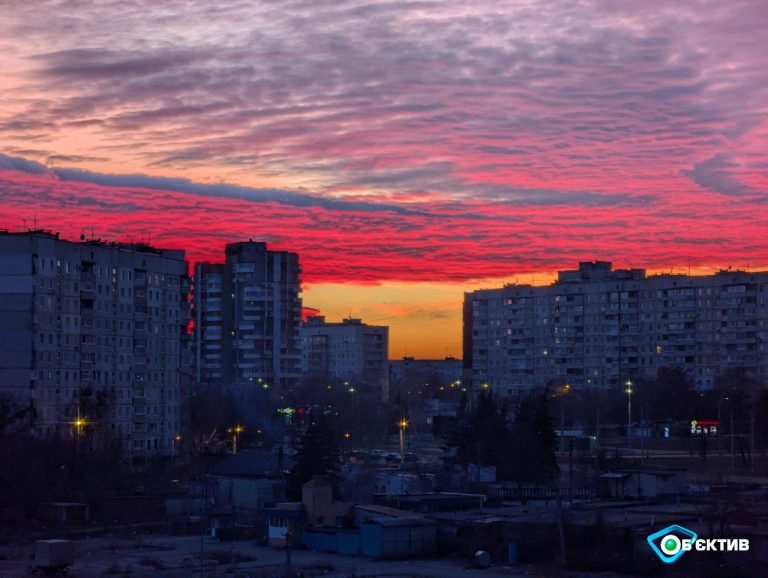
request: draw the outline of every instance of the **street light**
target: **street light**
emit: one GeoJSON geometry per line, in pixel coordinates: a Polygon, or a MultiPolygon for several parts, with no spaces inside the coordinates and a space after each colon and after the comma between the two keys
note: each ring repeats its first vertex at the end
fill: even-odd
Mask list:
{"type": "Polygon", "coordinates": [[[74,428],[76,433],[76,451],[78,458],[80,453],[80,439],[83,429],[88,425],[89,421],[85,417],[80,414],[78,409],[77,417],[70,423],[74,428]]]}
{"type": "Polygon", "coordinates": [[[233,427],[228,429],[227,431],[232,434],[233,438],[232,446],[233,448],[233,454],[237,454],[237,443],[238,435],[245,429],[239,423],[233,427]]]}
{"type": "Polygon", "coordinates": [[[631,409],[631,396],[633,392],[632,383],[631,379],[627,379],[625,383],[625,391],[627,395],[628,411],[628,418],[627,437],[631,436],[630,435],[630,430],[632,421],[631,414],[632,416],[631,409]]]}
{"type": "MultiPolygon", "coordinates": [[[[723,401],[730,401],[730,397],[726,396],[720,398],[717,405],[718,434],[718,446],[719,454],[722,455],[722,434],[723,430],[721,418],[721,406],[723,401]]],[[[732,428],[732,422],[731,424],[731,430],[732,428]]]]}
{"type": "MultiPolygon", "coordinates": [[[[563,441],[564,437],[564,413],[565,405],[562,399],[559,404],[560,406],[560,438],[560,447],[562,448],[563,441]]],[[[572,386],[568,383],[565,383],[557,390],[556,397],[560,397],[568,395],[572,386]]]]}
{"type": "Polygon", "coordinates": [[[180,434],[176,434],[171,440],[172,444],[171,465],[171,476],[173,477],[174,468],[174,464],[176,451],[176,443],[181,441],[182,437],[180,434]]]}
{"type": "Polygon", "coordinates": [[[401,461],[401,466],[404,461],[404,442],[405,430],[408,428],[409,424],[408,420],[404,417],[398,422],[399,434],[400,447],[401,461]]]}

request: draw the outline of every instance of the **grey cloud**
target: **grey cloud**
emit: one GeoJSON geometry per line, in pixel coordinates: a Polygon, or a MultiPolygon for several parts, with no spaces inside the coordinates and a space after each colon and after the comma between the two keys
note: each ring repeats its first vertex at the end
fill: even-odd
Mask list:
{"type": "Polygon", "coordinates": [[[314,206],[341,211],[388,212],[406,214],[417,214],[420,212],[389,204],[380,204],[357,201],[344,201],[311,194],[280,189],[264,189],[225,184],[206,184],[196,183],[187,179],[156,177],[136,174],[132,175],[123,175],[103,174],[68,168],[54,168],[50,171],[63,180],[98,184],[105,186],[147,188],[145,189],[178,191],[203,196],[241,199],[259,202],[275,202],[298,207],[310,207],[314,206]]]}
{"type": "Polygon", "coordinates": [[[14,157],[0,154],[0,169],[19,171],[37,175],[44,174],[49,172],[47,167],[37,162],[17,157],[14,157]]]}
{"type": "Polygon", "coordinates": [[[168,52],[150,53],[117,51],[105,49],[72,49],[36,55],[34,59],[42,63],[41,73],[59,78],[81,81],[104,80],[116,80],[124,81],[126,77],[132,77],[158,74],[170,69],[189,64],[199,59],[199,55],[190,51],[173,50],[168,52]]]}
{"type": "Polygon", "coordinates": [[[732,173],[740,167],[726,154],[718,154],[718,155],[695,164],[692,170],[683,172],[684,175],[690,178],[699,185],[704,188],[721,194],[733,196],[757,195],[758,191],[749,186],[744,184],[732,173]]]}
{"type": "MultiPolygon", "coordinates": [[[[37,162],[0,154],[0,169],[20,171],[38,175],[47,173],[64,181],[89,183],[106,186],[175,191],[209,197],[231,198],[257,202],[272,202],[299,207],[319,207],[331,210],[353,212],[392,212],[400,214],[419,215],[425,212],[399,206],[394,204],[344,200],[325,197],[308,193],[279,189],[256,188],[227,184],[210,184],[196,183],[188,179],[156,177],[138,174],[128,175],[106,174],[70,168],[47,167],[37,162]]],[[[87,197],[89,203],[95,203],[95,199],[87,197]]]]}

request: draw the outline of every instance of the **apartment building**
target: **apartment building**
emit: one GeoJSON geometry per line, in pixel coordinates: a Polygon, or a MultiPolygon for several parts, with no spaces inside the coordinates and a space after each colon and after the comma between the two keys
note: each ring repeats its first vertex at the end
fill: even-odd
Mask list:
{"type": "Polygon", "coordinates": [[[195,269],[195,371],[198,382],[231,386],[239,389],[260,386],[277,387],[278,391],[289,390],[297,383],[301,373],[301,346],[299,336],[299,326],[301,322],[300,271],[298,255],[290,252],[268,250],[265,243],[249,241],[229,244],[225,247],[225,263],[199,263],[195,269]]]}
{"type": "Polygon", "coordinates": [[[768,378],[768,353],[765,346],[768,333],[768,273],[724,270],[708,276],[670,274],[647,276],[643,269],[613,270],[610,262],[582,262],[577,270],[561,271],[556,282],[548,286],[515,285],[466,293],[464,303],[464,375],[476,386],[485,384],[504,395],[548,383],[600,388],[621,387],[628,380],[655,376],[660,367],[682,367],[700,388],[710,388],[719,374],[735,371],[761,379],[768,378]]]}
{"type": "Polygon", "coordinates": [[[303,355],[303,371],[306,376],[335,381],[347,381],[351,387],[369,388],[369,393],[385,402],[388,397],[389,384],[388,363],[388,327],[364,324],[360,319],[348,318],[339,323],[326,322],[323,316],[312,316],[304,323],[300,330],[303,355]]]}
{"type": "Polygon", "coordinates": [[[188,331],[190,317],[188,267],[183,251],[158,249],[144,244],[128,244],[93,241],[70,242],[49,231],[36,230],[20,233],[0,232],[0,391],[34,410],[34,423],[41,434],[89,435],[120,440],[128,458],[170,454],[182,423],[181,404],[192,376],[188,331]],[[79,415],[82,424],[74,424],[79,415]]]}
{"type": "Polygon", "coordinates": [[[401,359],[390,361],[389,365],[390,383],[429,383],[433,385],[446,386],[460,382],[462,377],[462,360],[449,356],[442,359],[417,359],[406,356],[401,359]]]}

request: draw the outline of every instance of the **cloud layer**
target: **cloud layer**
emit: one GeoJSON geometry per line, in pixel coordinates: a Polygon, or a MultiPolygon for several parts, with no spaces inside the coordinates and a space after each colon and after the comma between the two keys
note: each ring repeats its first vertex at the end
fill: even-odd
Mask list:
{"type": "Polygon", "coordinates": [[[92,229],[101,238],[127,240],[151,240],[155,245],[186,248],[192,260],[220,260],[225,242],[250,238],[264,239],[275,247],[301,252],[305,280],[310,284],[332,282],[377,283],[383,281],[466,281],[474,279],[505,278],[572,267],[579,260],[598,258],[615,260],[618,265],[645,266],[660,269],[690,263],[697,266],[768,264],[768,244],[764,232],[768,226],[768,213],[749,201],[733,200],[724,214],[722,195],[714,192],[675,196],[661,202],[625,203],[613,199],[608,207],[577,195],[577,204],[525,204],[482,199],[448,200],[442,198],[412,199],[398,207],[395,200],[324,199],[298,192],[196,184],[187,180],[108,175],[43,167],[28,161],[0,156],[0,222],[13,229],[31,225],[34,217],[38,225],[56,229],[72,239],[92,229]]]}
{"type": "Polygon", "coordinates": [[[14,228],[37,213],[38,222],[75,236],[95,222],[101,237],[138,238],[151,234],[154,242],[188,247],[193,258],[210,258],[229,240],[255,236],[301,252],[308,281],[439,281],[497,277],[569,267],[578,259],[607,258],[624,265],[664,268],[679,265],[767,264],[765,201],[768,197],[768,79],[761,40],[768,25],[768,6],[759,2],[505,2],[289,0],[285,2],[121,1],[8,0],[0,20],[0,48],[5,56],[0,85],[0,207],[3,226],[14,228]]]}

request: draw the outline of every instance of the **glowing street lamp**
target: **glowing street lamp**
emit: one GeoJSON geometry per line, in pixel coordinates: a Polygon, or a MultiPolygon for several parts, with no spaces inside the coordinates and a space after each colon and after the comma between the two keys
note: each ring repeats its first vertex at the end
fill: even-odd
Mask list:
{"type": "Polygon", "coordinates": [[[631,396],[633,393],[633,387],[632,389],[633,384],[631,379],[627,379],[625,383],[625,393],[627,394],[628,422],[627,436],[629,437],[632,420],[631,405],[631,396]]]}
{"type": "Polygon", "coordinates": [[[237,454],[237,441],[239,434],[244,431],[244,427],[239,424],[233,427],[228,429],[228,433],[232,434],[232,440],[233,454],[237,454]]]}
{"type": "Polygon", "coordinates": [[[409,426],[409,422],[404,416],[398,423],[399,433],[400,449],[401,461],[401,465],[404,461],[404,447],[405,431],[409,426]]]}
{"type": "Polygon", "coordinates": [[[176,444],[181,441],[182,437],[180,434],[176,434],[171,440],[172,444],[171,465],[171,476],[173,477],[174,466],[176,451],[176,444]]]}
{"type": "Polygon", "coordinates": [[[83,432],[83,430],[89,423],[86,417],[82,416],[78,409],[78,413],[75,419],[69,424],[73,426],[75,431],[76,439],[76,452],[79,457],[80,451],[80,438],[83,432]]]}

